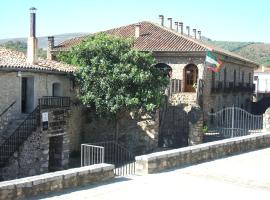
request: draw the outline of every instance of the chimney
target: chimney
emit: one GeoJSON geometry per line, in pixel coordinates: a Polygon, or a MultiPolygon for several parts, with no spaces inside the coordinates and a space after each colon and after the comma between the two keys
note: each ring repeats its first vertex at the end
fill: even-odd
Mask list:
{"type": "Polygon", "coordinates": [[[175,22],[176,30],[177,33],[178,31],[178,26],[179,22],[175,22]]]}
{"type": "Polygon", "coordinates": [[[135,24],[135,38],[138,38],[140,36],[140,32],[141,24],[135,24]]]}
{"type": "Polygon", "coordinates": [[[36,8],[32,7],[31,9],[30,7],[30,36],[28,38],[27,55],[27,62],[30,64],[35,64],[37,61],[37,46],[38,42],[36,36],[36,8]]]}
{"type": "Polygon", "coordinates": [[[54,36],[49,36],[48,38],[47,53],[47,59],[49,60],[53,60],[53,57],[52,52],[51,52],[54,47],[54,36]]]}
{"type": "Polygon", "coordinates": [[[164,26],[164,15],[159,15],[160,23],[161,26],[164,26]]]}
{"type": "Polygon", "coordinates": [[[190,35],[190,26],[186,26],[187,34],[189,37],[190,35]]]}
{"type": "Polygon", "coordinates": [[[166,19],[168,19],[170,24],[169,25],[171,26],[169,26],[172,31],[172,18],[170,17],[168,18],[166,19]]]}
{"type": "Polygon", "coordinates": [[[195,29],[193,29],[194,38],[197,39],[196,33],[197,35],[197,30],[195,29]]]}
{"type": "Polygon", "coordinates": [[[199,29],[198,34],[198,39],[201,40],[201,31],[199,29]]]}
{"type": "Polygon", "coordinates": [[[179,22],[180,29],[180,33],[183,34],[183,22],[179,22]]]}

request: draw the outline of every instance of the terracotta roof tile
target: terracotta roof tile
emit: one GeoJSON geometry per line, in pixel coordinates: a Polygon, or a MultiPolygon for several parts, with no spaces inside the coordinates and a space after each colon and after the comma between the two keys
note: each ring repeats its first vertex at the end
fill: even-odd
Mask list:
{"type": "MultiPolygon", "coordinates": [[[[227,51],[204,42],[200,41],[179,33],[166,27],[150,22],[143,21],[145,22],[140,22],[141,26],[140,31],[140,36],[135,41],[134,48],[143,51],[149,51],[156,52],[154,51],[181,52],[198,52],[213,51],[217,53],[235,58],[249,63],[256,64],[256,63],[238,55],[234,53],[227,51]]],[[[112,29],[103,32],[121,37],[128,38],[134,37],[135,33],[135,26],[137,24],[133,24],[112,29]]],[[[64,41],[57,46],[52,50],[56,51],[68,51],[72,47],[77,45],[85,39],[90,35],[79,37],[64,41]]]]}
{"type": "Polygon", "coordinates": [[[43,71],[50,72],[62,72],[67,73],[72,72],[76,69],[73,66],[66,64],[60,62],[42,59],[38,59],[37,63],[35,64],[31,64],[27,63],[27,59],[24,53],[15,51],[0,47],[0,69],[3,68],[12,69],[33,70],[43,71]]]}

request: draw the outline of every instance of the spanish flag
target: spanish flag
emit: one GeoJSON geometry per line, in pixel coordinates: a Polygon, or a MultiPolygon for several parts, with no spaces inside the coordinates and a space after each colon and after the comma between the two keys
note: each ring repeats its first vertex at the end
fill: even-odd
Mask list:
{"type": "Polygon", "coordinates": [[[211,51],[207,51],[206,59],[206,63],[207,67],[208,68],[214,72],[219,72],[221,69],[224,63],[223,62],[220,57],[218,57],[214,55],[213,55],[211,51]]]}

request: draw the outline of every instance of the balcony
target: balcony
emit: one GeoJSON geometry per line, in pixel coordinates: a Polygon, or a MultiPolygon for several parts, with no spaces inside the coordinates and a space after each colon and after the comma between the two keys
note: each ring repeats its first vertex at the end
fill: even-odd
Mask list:
{"type": "Polygon", "coordinates": [[[214,87],[212,84],[211,93],[245,93],[254,92],[255,86],[254,84],[245,83],[239,82],[237,86],[234,82],[226,82],[224,85],[224,82],[220,81],[216,81],[214,87]]]}
{"type": "Polygon", "coordinates": [[[57,108],[71,107],[70,106],[70,97],[57,97],[49,96],[45,96],[39,99],[39,103],[40,109],[57,108]]]}

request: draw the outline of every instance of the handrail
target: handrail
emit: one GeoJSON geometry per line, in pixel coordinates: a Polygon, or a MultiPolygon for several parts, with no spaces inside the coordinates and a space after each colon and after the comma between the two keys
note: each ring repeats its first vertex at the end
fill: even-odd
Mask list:
{"type": "Polygon", "coordinates": [[[13,105],[17,102],[15,101],[13,102],[0,114],[0,119],[12,106],[13,108],[13,105]]]}
{"type": "Polygon", "coordinates": [[[29,114],[26,118],[16,129],[0,146],[0,167],[5,165],[7,160],[32,133],[40,124],[40,115],[39,106],[37,106],[34,110],[34,111],[29,114]]]}

